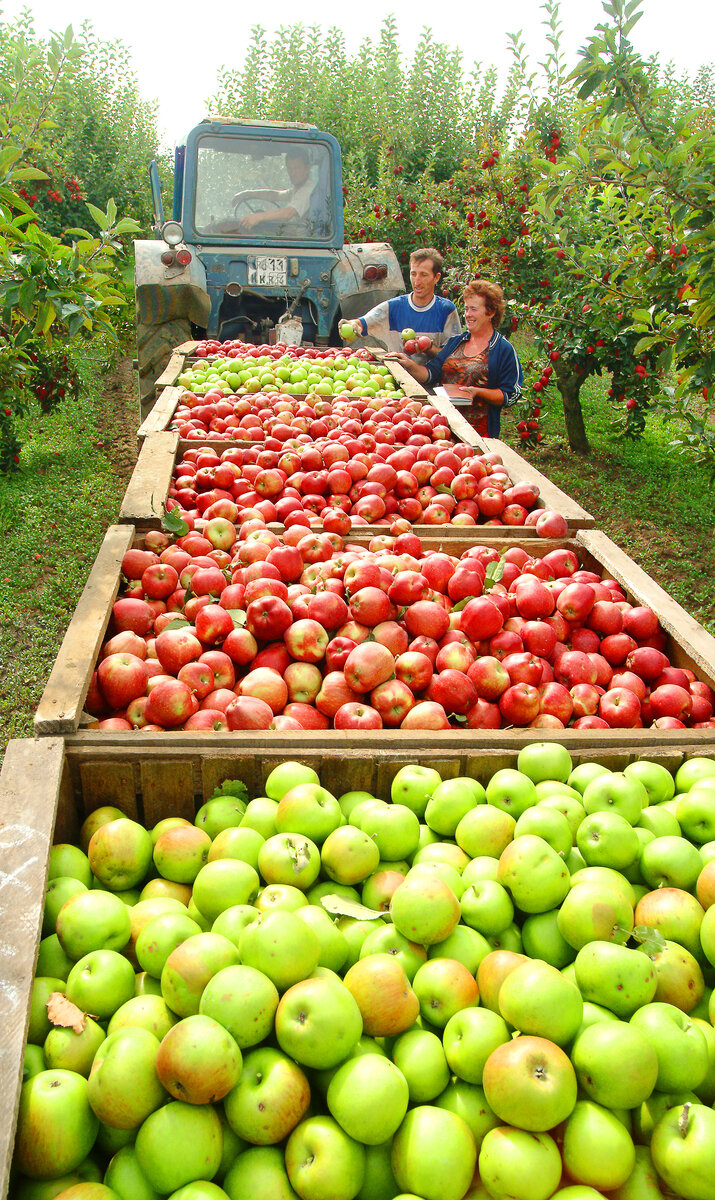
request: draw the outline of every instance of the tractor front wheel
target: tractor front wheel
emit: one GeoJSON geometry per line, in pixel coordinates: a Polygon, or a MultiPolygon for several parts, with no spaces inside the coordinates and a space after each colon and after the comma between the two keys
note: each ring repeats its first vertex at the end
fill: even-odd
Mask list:
{"type": "Polygon", "coordinates": [[[151,410],[155,401],[155,382],[167,365],[173,349],[191,338],[190,322],[183,319],[174,319],[163,324],[149,325],[137,323],[137,350],[141,420],[142,422],[151,410]]]}

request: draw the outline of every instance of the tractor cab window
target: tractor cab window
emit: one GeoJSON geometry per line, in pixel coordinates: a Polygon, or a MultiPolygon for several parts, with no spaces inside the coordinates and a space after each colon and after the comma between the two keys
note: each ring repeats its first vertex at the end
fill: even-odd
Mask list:
{"type": "Polygon", "coordinates": [[[194,226],[199,234],[241,238],[310,239],[323,240],[333,233],[333,197],[331,193],[332,178],[330,152],[326,145],[299,141],[206,135],[198,141],[194,226]]]}

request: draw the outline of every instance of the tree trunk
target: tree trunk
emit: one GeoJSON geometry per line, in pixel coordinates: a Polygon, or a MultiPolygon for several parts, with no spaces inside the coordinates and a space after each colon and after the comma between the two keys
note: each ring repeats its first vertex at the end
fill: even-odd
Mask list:
{"type": "Polygon", "coordinates": [[[561,394],[565,419],[566,430],[570,448],[575,452],[581,454],[589,454],[590,448],[585,427],[579,395],[581,386],[585,378],[583,374],[578,375],[566,369],[559,373],[558,368],[556,372],[559,390],[561,394]]]}

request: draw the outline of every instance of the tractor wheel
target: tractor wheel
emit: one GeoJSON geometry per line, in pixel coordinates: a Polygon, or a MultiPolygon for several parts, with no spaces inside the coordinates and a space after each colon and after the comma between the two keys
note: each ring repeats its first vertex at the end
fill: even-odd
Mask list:
{"type": "Polygon", "coordinates": [[[148,325],[137,323],[137,350],[139,381],[139,395],[142,421],[146,418],[155,401],[155,382],[164,370],[175,347],[190,339],[191,335],[189,320],[175,319],[162,324],[148,325]]]}

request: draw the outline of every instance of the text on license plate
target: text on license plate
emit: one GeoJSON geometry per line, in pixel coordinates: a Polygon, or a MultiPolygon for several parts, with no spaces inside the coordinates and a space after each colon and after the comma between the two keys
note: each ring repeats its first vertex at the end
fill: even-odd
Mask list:
{"type": "Polygon", "coordinates": [[[287,284],[287,259],[282,257],[264,256],[258,256],[248,259],[248,283],[260,286],[283,286],[287,284]]]}

